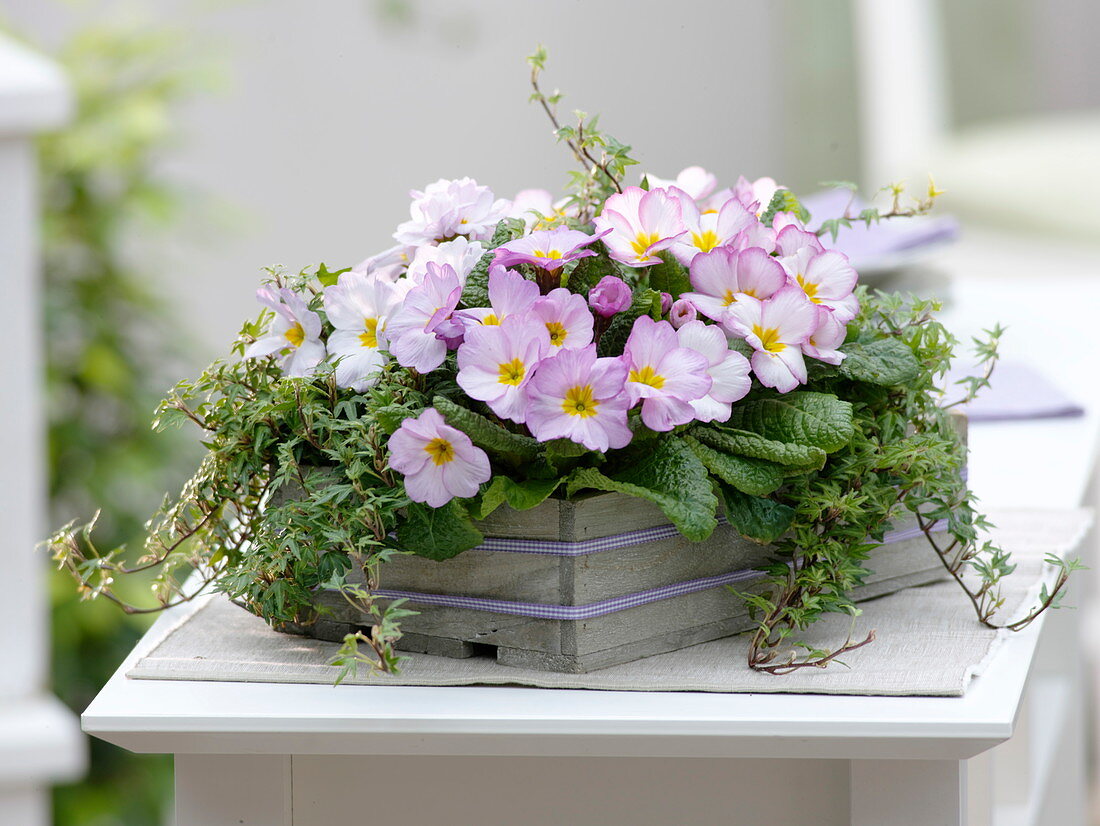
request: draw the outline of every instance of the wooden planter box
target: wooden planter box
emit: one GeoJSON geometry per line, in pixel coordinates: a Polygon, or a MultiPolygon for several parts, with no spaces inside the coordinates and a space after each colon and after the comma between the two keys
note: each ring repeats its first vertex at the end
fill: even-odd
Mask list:
{"type": "MultiPolygon", "coordinates": [[[[442,563],[413,555],[396,556],[379,568],[379,591],[424,595],[420,600],[410,596],[408,607],[420,612],[403,620],[399,650],[452,657],[493,656],[501,664],[560,672],[581,673],[725,637],[755,627],[742,600],[720,583],[732,577],[737,590],[750,590],[761,578],[755,569],[770,559],[773,548],[745,539],[723,521],[706,542],[694,543],[679,535],[656,506],[636,498],[610,492],[570,501],[552,498],[528,511],[516,511],[504,504],[479,526],[487,542],[442,563]],[[454,598],[491,601],[478,607],[435,604],[454,598]],[[543,615],[554,612],[580,615],[563,619],[543,615]]],[[[873,572],[851,596],[858,602],[946,578],[947,573],[913,518],[896,525],[885,544],[873,551],[865,567],[873,572]]],[[[337,592],[321,590],[314,600],[323,613],[312,625],[285,627],[286,631],[333,641],[371,624],[370,617],[355,609],[337,592]]],[[[962,414],[952,418],[965,446],[968,422],[962,414]]]]}
{"type": "MultiPolygon", "coordinates": [[[[561,556],[477,548],[441,563],[413,555],[395,557],[380,567],[380,589],[553,606],[590,606],[660,588],[753,569],[767,561],[772,548],[745,539],[723,523],[706,542],[694,543],[675,533],[660,510],[645,501],[618,494],[601,494],[577,501],[550,500],[529,511],[515,511],[504,505],[480,525],[489,545],[500,539],[576,544],[629,533],[624,546],[575,555],[561,556]],[[658,529],[656,539],[645,529],[658,529]]],[[[421,612],[402,621],[404,636],[396,645],[402,650],[461,658],[492,654],[502,664],[565,672],[584,672],[717,639],[754,627],[740,598],[719,585],[588,618],[557,619],[420,603],[410,598],[408,607],[421,612]]],[[[867,566],[874,572],[853,595],[859,601],[944,578],[944,568],[922,534],[877,548],[867,566]]],[[[369,621],[337,593],[321,591],[316,603],[329,611],[313,624],[291,630],[335,642],[369,621]]],[[[910,522],[894,534],[920,534],[910,522]]],[[[750,575],[734,585],[746,589],[758,576],[750,575]]]]}

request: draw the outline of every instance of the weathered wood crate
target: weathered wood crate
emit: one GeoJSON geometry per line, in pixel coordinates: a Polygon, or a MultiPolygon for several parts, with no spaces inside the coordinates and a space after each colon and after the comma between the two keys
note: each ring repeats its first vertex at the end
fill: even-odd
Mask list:
{"type": "MultiPolygon", "coordinates": [[[[760,576],[750,573],[767,560],[772,549],[743,538],[723,523],[706,542],[694,543],[676,533],[658,508],[644,501],[618,494],[602,494],[574,501],[552,499],[529,511],[515,511],[504,505],[480,526],[491,548],[502,539],[534,544],[561,543],[563,548],[627,534],[607,550],[562,556],[478,548],[441,563],[417,556],[396,556],[379,569],[381,590],[553,606],[601,608],[600,604],[668,586],[743,572],[735,587],[746,588],[760,576]]],[[[396,646],[402,650],[456,657],[492,655],[502,664],[565,672],[584,672],[724,637],[754,627],[741,600],[726,588],[717,585],[596,616],[574,619],[558,619],[425,603],[410,597],[408,607],[421,612],[402,621],[404,636],[396,646]]],[[[945,569],[913,523],[893,533],[898,539],[876,550],[867,566],[874,572],[854,595],[860,601],[943,578],[945,569]]],[[[294,630],[322,639],[339,640],[369,621],[337,593],[321,591],[316,602],[328,610],[314,624],[294,630]]]]}
{"type": "MultiPolygon", "coordinates": [[[[745,539],[724,521],[704,543],[691,542],[677,533],[656,505],[613,492],[570,501],[553,498],[528,511],[516,511],[504,505],[479,525],[486,543],[442,563],[413,555],[396,556],[379,568],[379,595],[408,598],[408,607],[420,613],[404,619],[397,649],[453,657],[494,656],[499,663],[543,670],[581,673],[717,639],[754,628],[743,600],[722,584],[728,583],[745,592],[761,580],[758,568],[770,558],[773,548],[745,539]]],[[[872,573],[852,595],[857,602],[946,578],[944,567],[913,519],[899,523],[865,565],[872,573]]],[[[315,597],[322,614],[313,624],[283,629],[334,642],[370,624],[370,617],[353,607],[337,592],[321,590],[315,597]]],[[[956,415],[953,419],[965,445],[967,432],[966,416],[956,415]]]]}

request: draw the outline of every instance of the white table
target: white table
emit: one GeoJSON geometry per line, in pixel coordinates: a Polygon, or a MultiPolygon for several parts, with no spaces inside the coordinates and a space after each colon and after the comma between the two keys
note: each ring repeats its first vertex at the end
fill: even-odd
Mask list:
{"type": "MultiPolygon", "coordinates": [[[[914,698],[594,692],[504,688],[345,687],[134,681],[122,676],[150,643],[143,641],[83,715],[85,731],[137,752],[176,754],[177,826],[247,824],[310,826],[338,822],[497,824],[849,823],[867,826],[1056,822],[1069,825],[1083,818],[1083,750],[1074,612],[1061,612],[1010,638],[963,698],[914,698]]],[[[1100,387],[1077,387],[1091,413],[1083,419],[972,427],[972,481],[989,505],[1073,506],[1081,502],[1096,456],[1100,387]],[[1061,469],[1055,478],[1040,474],[1054,462],[1061,469]]],[[[1020,255],[984,256],[964,245],[952,254],[974,277],[956,288],[956,316],[990,325],[999,318],[1029,337],[1006,340],[1006,354],[1031,356],[1050,347],[1066,356],[1050,376],[1067,386],[1091,356],[1082,324],[1100,309],[1100,284],[1077,279],[1072,287],[1080,291],[1057,318],[1046,312],[1025,313],[1004,282],[1005,271],[1024,272],[1020,255]]]]}

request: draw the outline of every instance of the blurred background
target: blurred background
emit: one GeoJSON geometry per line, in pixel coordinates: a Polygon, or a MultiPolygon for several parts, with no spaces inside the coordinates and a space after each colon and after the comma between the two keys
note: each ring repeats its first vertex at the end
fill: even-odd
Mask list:
{"type": "MultiPolygon", "coordinates": [[[[702,165],[726,182],[769,174],[798,192],[814,191],[821,180],[852,179],[869,191],[908,175],[921,190],[930,168],[944,190],[943,209],[960,217],[966,233],[1049,234],[1061,248],[1093,256],[1100,224],[1100,52],[1093,48],[1100,6],[1090,0],[979,0],[898,4],[856,0],[556,2],[387,0],[171,0],[115,2],[0,0],[1,29],[63,64],[78,102],[70,127],[40,139],[47,346],[51,527],[103,508],[104,545],[134,539],[161,497],[188,476],[198,452],[185,438],[149,433],[150,412],[167,387],[223,353],[244,318],[255,314],[254,293],[262,266],[349,265],[388,246],[393,227],[407,216],[407,191],[441,177],[473,176],[505,198],[526,187],[560,189],[571,158],[553,140],[541,112],[528,105],[526,55],[543,42],[551,54],[545,82],[566,92],[562,108],[600,112],[603,128],[633,146],[642,169],[667,178],[689,163],[702,165]]],[[[104,604],[78,604],[70,581],[62,575],[51,581],[53,690],[78,713],[86,706],[147,625],[104,604]]],[[[170,760],[132,756],[95,741],[87,779],[55,790],[55,817],[58,824],[158,824],[171,808],[170,760]]]]}

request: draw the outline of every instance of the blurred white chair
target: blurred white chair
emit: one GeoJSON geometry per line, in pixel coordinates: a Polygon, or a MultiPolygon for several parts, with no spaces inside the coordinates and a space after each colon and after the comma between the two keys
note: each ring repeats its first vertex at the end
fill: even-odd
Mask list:
{"type": "Polygon", "coordinates": [[[1100,112],[1046,115],[986,125],[961,131],[952,129],[948,116],[951,85],[947,81],[943,28],[935,0],[853,0],[853,14],[857,55],[863,154],[863,184],[877,186],[904,177],[923,187],[923,180],[930,170],[947,192],[943,205],[968,221],[1013,230],[1074,236],[1082,240],[1100,243],[1100,112]]]}
{"type": "Polygon", "coordinates": [[[35,547],[43,537],[45,498],[43,423],[41,392],[44,372],[38,279],[38,214],[34,138],[37,133],[64,124],[70,109],[69,87],[57,67],[7,38],[0,37],[0,294],[3,298],[6,353],[0,363],[0,562],[4,585],[0,601],[0,824],[15,826],[44,826],[49,822],[48,783],[75,778],[84,768],[85,748],[76,717],[46,690],[47,634],[44,568],[46,561],[35,547]]]}

